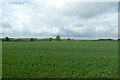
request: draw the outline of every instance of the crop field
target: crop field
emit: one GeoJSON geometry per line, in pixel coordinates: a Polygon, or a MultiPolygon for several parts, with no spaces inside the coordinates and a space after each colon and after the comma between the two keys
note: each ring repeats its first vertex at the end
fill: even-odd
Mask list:
{"type": "Polygon", "coordinates": [[[2,42],[2,51],[3,49],[2,56],[2,77],[5,78],[117,78],[118,72],[118,48],[117,41],[50,41],[41,41],[37,42],[2,42]]]}
{"type": "Polygon", "coordinates": [[[2,77],[2,41],[0,41],[0,80],[2,77]]]}

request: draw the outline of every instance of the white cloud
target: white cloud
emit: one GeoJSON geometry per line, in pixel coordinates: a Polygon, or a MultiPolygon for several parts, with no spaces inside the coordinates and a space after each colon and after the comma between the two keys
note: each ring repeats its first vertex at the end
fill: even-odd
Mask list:
{"type": "Polygon", "coordinates": [[[81,38],[110,38],[117,38],[118,28],[117,21],[118,14],[115,12],[117,9],[117,3],[103,3],[105,2],[99,3],[94,3],[96,2],[90,3],[68,2],[61,2],[61,5],[57,6],[56,7],[56,3],[47,3],[44,1],[37,2],[37,0],[34,1],[29,3],[25,3],[25,2],[20,4],[12,3],[5,3],[3,12],[4,14],[4,18],[2,22],[3,23],[2,27],[3,25],[4,38],[5,36],[16,37],[51,37],[49,36],[55,37],[55,35],[59,34],[64,37],[81,38]]]}

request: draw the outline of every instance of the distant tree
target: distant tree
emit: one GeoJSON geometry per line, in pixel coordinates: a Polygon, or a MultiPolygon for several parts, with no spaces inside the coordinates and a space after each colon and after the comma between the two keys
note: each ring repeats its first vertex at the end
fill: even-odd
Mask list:
{"type": "Polygon", "coordinates": [[[56,38],[57,41],[60,41],[61,40],[60,35],[57,35],[56,38]]]}
{"type": "Polygon", "coordinates": [[[67,41],[70,41],[70,38],[67,38],[67,41]]]}
{"type": "Polygon", "coordinates": [[[49,41],[52,41],[52,38],[49,38],[49,41]]]}
{"type": "Polygon", "coordinates": [[[5,41],[4,37],[3,39],[2,37],[2,41],[5,41]]]}
{"type": "Polygon", "coordinates": [[[39,39],[35,38],[34,37],[34,41],[37,41],[39,39]]]}
{"type": "Polygon", "coordinates": [[[109,39],[108,37],[108,41],[114,41],[114,39],[109,39]]]}
{"type": "Polygon", "coordinates": [[[33,41],[35,39],[31,38],[30,37],[30,41],[33,41]]]}
{"type": "Polygon", "coordinates": [[[17,39],[15,40],[17,41],[21,41],[23,40],[19,38],[17,39]]]}
{"type": "Polygon", "coordinates": [[[9,37],[5,37],[5,41],[9,41],[9,37]]]}

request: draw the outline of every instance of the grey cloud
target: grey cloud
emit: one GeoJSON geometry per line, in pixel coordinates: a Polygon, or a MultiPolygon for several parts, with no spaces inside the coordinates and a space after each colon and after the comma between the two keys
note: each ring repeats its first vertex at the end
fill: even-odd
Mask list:
{"type": "Polygon", "coordinates": [[[104,12],[106,12],[112,8],[114,7],[118,8],[116,7],[117,3],[115,2],[72,2],[64,6],[65,7],[63,11],[61,12],[64,14],[65,14],[70,17],[75,16],[79,17],[88,18],[93,17],[100,14],[104,12]]]}
{"type": "Polygon", "coordinates": [[[2,28],[12,28],[12,25],[9,23],[6,22],[2,23],[2,28]]]}

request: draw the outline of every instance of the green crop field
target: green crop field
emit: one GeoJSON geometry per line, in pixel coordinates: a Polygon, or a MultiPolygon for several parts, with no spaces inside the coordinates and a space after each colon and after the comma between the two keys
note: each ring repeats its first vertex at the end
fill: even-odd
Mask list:
{"type": "Polygon", "coordinates": [[[2,42],[2,51],[3,49],[2,56],[2,77],[5,78],[117,78],[118,72],[118,45],[117,41],[51,41],[53,42],[45,41],[42,41],[38,42],[2,42]]]}

